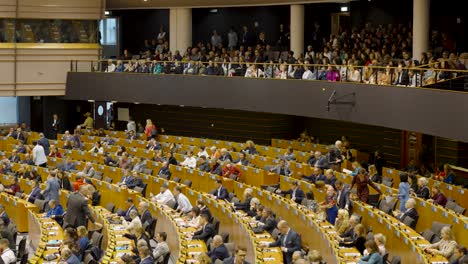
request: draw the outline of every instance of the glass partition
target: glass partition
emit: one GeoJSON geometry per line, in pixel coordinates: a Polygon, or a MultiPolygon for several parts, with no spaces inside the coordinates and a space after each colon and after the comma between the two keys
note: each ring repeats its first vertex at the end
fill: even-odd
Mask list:
{"type": "Polygon", "coordinates": [[[95,20],[75,20],[53,19],[4,19],[0,19],[0,42],[35,43],[97,43],[99,39],[99,35],[98,22],[95,20]]]}

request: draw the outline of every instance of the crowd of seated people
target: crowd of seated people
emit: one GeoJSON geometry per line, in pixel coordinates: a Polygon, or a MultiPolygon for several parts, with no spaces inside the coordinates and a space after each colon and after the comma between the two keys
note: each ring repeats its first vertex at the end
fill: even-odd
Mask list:
{"type": "MultiPolygon", "coordinates": [[[[313,193],[305,193],[299,187],[297,182],[293,181],[289,190],[276,190],[279,195],[288,195],[292,201],[323,215],[323,219],[334,225],[340,238],[336,238],[345,246],[356,247],[363,255],[362,264],[371,259],[377,261],[385,255],[385,238],[376,235],[375,240],[367,240],[364,228],[354,216],[350,214],[352,207],[350,192],[354,185],[358,186],[357,198],[363,202],[367,202],[369,192],[368,185],[379,191],[368,172],[358,164],[355,165],[357,173],[353,178],[353,183],[350,187],[335,179],[333,168],[337,164],[329,161],[345,160],[342,141],[337,141],[334,148],[324,158],[320,153],[313,152],[308,163],[317,170],[310,180],[318,185],[325,185],[326,195],[325,201],[318,203],[314,199],[313,193]]],[[[38,193],[34,191],[24,197],[30,199],[44,198],[49,203],[49,211],[45,214],[61,224],[68,222],[63,217],[63,208],[58,202],[60,188],[81,193],[96,204],[94,196],[96,190],[86,179],[94,173],[94,164],[86,163],[84,169],[76,174],[76,182],[67,183],[66,168],[72,168],[73,161],[66,156],[64,164],[51,171],[46,182],[46,188],[38,193]]],[[[256,219],[259,228],[272,233],[275,228],[279,228],[281,240],[267,246],[281,246],[287,263],[291,263],[292,259],[298,260],[306,258],[298,253],[294,232],[286,222],[276,222],[275,213],[261,205],[251,189],[247,187],[241,200],[233,204],[234,209],[243,211],[249,216],[256,219]],[[288,243],[290,238],[294,243],[288,243]]],[[[193,207],[180,188],[169,189],[168,185],[162,185],[159,194],[150,194],[151,202],[171,206],[183,214],[198,231],[190,235],[190,238],[206,240],[215,236],[211,230],[211,213],[201,200],[193,207]]],[[[213,161],[220,176],[229,177],[237,172],[231,169],[236,163],[227,149],[210,148],[210,154],[201,146],[197,154],[187,153],[186,159],[181,162],[176,160],[172,152],[168,152],[166,156],[160,155],[160,162],[164,162],[163,170],[170,174],[169,164],[191,167],[195,161],[196,166],[207,165],[207,160],[213,161]]],[[[405,197],[403,205],[400,209],[393,212],[394,216],[402,221],[407,217],[413,217],[415,226],[419,216],[412,195],[438,203],[444,200],[436,184],[432,188],[431,193],[424,178],[417,180],[416,189],[405,189],[405,197]]],[[[129,198],[126,210],[121,219],[128,228],[129,236],[139,243],[146,238],[141,226],[152,217],[147,215],[148,205],[140,204],[137,208],[129,198]]],[[[118,159],[114,165],[126,170],[119,186],[133,188],[142,184],[140,173],[144,159],[130,157],[122,145],[116,155],[118,159]]],[[[458,249],[451,235],[443,235],[443,243],[435,244],[428,249],[431,253],[450,257],[465,251],[458,249]],[[452,249],[449,253],[445,252],[448,244],[452,249]]],[[[288,149],[280,158],[279,174],[288,175],[286,168],[290,162],[295,160],[294,149],[288,149]]],[[[213,194],[213,198],[229,200],[229,196],[221,181],[217,181],[217,189],[213,194]]],[[[163,153],[159,143],[150,136],[148,146],[156,153],[163,153]]],[[[255,144],[249,141],[242,153],[256,153],[255,144]]],[[[28,177],[24,167],[18,177],[34,179],[34,171],[29,171],[28,177]]],[[[74,141],[80,141],[81,134],[78,128],[74,136],[65,135],[66,139],[72,137],[74,141]]],[[[152,256],[138,250],[134,253],[143,258],[156,258],[152,256]]],[[[3,189],[7,192],[15,192],[18,185],[13,182],[12,186],[3,189]]],[[[103,143],[96,143],[93,147],[98,155],[103,143]]],[[[309,254],[308,258],[320,261],[319,257],[309,254]]],[[[80,258],[79,252],[70,248],[73,254],[80,258]]],[[[60,149],[51,148],[51,152],[60,153],[60,149]]],[[[170,149],[177,151],[178,147],[175,143],[170,149]]],[[[110,141],[102,132],[100,136],[110,141]]],[[[75,223],[72,228],[80,228],[75,223]]],[[[22,162],[19,157],[15,162],[22,162]]],[[[403,179],[402,184],[409,184],[403,179]]],[[[16,157],[13,151],[12,160],[16,157]]],[[[45,153],[44,146],[40,150],[45,153]]],[[[160,171],[160,176],[165,173],[160,171]]]]}
{"type": "Polygon", "coordinates": [[[309,45],[303,54],[295,54],[291,51],[287,52],[278,52],[282,48],[278,44],[281,40],[269,42],[260,37],[265,34],[261,32],[251,41],[245,39],[245,31],[241,39],[224,46],[218,34],[214,32],[211,41],[206,44],[200,42],[184,51],[176,51],[172,54],[169,50],[167,42],[160,40],[158,45],[146,45],[138,59],[132,59],[127,50],[118,61],[109,60],[102,70],[108,72],[133,72],[157,74],[218,75],[225,76],[238,76],[259,78],[295,79],[357,82],[384,85],[421,86],[456,77],[458,73],[443,69],[460,70],[466,70],[466,58],[444,50],[440,47],[435,47],[431,50],[423,53],[419,61],[412,59],[420,54],[411,54],[412,34],[411,25],[376,25],[366,24],[362,29],[356,29],[351,32],[344,31],[337,35],[332,35],[313,45],[309,45]]]}

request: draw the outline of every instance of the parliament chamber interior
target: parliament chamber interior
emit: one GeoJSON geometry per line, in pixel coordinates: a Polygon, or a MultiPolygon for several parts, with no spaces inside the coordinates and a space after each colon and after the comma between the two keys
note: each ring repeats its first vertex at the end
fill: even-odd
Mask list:
{"type": "Polygon", "coordinates": [[[468,123],[464,114],[468,111],[468,52],[466,10],[439,0],[255,0],[0,0],[0,264],[81,264],[105,263],[110,264],[258,264],[468,264],[468,196],[468,123]]]}

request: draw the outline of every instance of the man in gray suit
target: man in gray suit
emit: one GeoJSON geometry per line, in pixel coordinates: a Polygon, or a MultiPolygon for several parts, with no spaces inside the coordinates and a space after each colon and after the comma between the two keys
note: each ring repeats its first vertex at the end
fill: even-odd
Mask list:
{"type": "Polygon", "coordinates": [[[59,196],[60,184],[58,180],[55,176],[55,172],[54,172],[50,174],[49,174],[46,182],[46,186],[45,190],[42,191],[44,198],[47,202],[51,200],[60,201],[59,196]]]}
{"type": "Polygon", "coordinates": [[[163,263],[164,257],[166,254],[170,253],[170,250],[168,245],[166,241],[167,235],[165,232],[157,232],[155,235],[155,240],[157,241],[157,245],[155,249],[153,251],[153,257],[155,261],[155,263],[163,263]]]}
{"type": "Polygon", "coordinates": [[[69,196],[67,204],[67,211],[65,215],[64,221],[65,223],[65,227],[72,227],[76,228],[79,226],[87,226],[88,218],[92,222],[94,222],[94,219],[89,210],[87,202],[87,195],[88,189],[85,185],[81,185],[78,192],[73,193],[69,196]]]}

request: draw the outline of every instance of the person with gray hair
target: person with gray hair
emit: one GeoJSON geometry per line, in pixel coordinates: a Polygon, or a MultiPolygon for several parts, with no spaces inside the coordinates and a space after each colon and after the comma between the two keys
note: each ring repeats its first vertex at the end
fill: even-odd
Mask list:
{"type": "Polygon", "coordinates": [[[219,260],[223,260],[229,257],[229,253],[228,250],[224,244],[222,237],[220,235],[216,235],[213,237],[211,249],[213,249],[207,253],[213,264],[217,259],[219,260]]]}
{"type": "Polygon", "coordinates": [[[137,210],[133,209],[132,209],[129,214],[130,214],[130,219],[131,219],[130,223],[126,221],[122,218],[124,225],[126,225],[126,229],[129,230],[131,230],[137,227],[142,227],[142,223],[138,214],[137,210]]]}
{"type": "Polygon", "coordinates": [[[154,264],[155,262],[152,255],[151,254],[150,248],[147,246],[143,246],[138,248],[138,252],[140,259],[141,259],[140,264],[154,264]]]}
{"type": "Polygon", "coordinates": [[[303,255],[301,251],[299,249],[298,251],[294,251],[292,255],[292,259],[293,263],[297,263],[299,260],[303,259],[303,255]]]}
{"type": "Polygon", "coordinates": [[[79,264],[81,263],[78,257],[74,254],[73,253],[71,249],[67,247],[63,247],[60,253],[60,259],[62,262],[60,263],[75,264],[79,264]]]}
{"type": "Polygon", "coordinates": [[[396,217],[401,221],[404,221],[406,217],[409,217],[413,219],[414,221],[414,223],[409,227],[413,228],[416,226],[419,216],[419,215],[415,208],[416,202],[414,198],[410,198],[406,201],[405,206],[406,210],[403,212],[402,212],[398,210],[394,211],[393,214],[396,217]]]}
{"type": "Polygon", "coordinates": [[[416,196],[425,200],[430,198],[430,191],[428,186],[428,182],[427,178],[422,177],[420,178],[419,178],[417,182],[418,188],[415,192],[416,196]]]}
{"type": "Polygon", "coordinates": [[[90,162],[86,162],[85,166],[82,172],[82,175],[88,177],[93,177],[95,173],[95,169],[93,168],[93,164],[90,162]]]}

